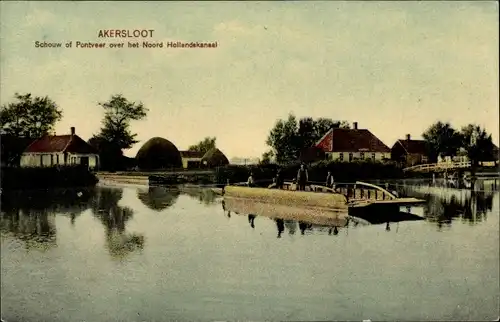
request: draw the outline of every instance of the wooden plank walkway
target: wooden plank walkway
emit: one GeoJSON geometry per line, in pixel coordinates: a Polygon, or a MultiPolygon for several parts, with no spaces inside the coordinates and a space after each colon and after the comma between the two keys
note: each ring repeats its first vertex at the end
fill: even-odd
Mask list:
{"type": "Polygon", "coordinates": [[[393,205],[402,206],[413,205],[421,203],[425,203],[425,200],[423,200],[415,198],[398,198],[396,199],[377,200],[359,199],[352,199],[348,202],[350,202],[350,207],[363,207],[371,205],[393,205]]]}

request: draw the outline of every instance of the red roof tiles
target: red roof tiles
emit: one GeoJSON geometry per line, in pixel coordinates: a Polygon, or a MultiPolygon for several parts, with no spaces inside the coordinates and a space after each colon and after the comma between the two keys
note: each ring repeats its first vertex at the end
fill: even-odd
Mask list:
{"type": "Polygon", "coordinates": [[[316,146],[327,152],[381,152],[386,153],[390,152],[390,149],[367,129],[346,129],[337,128],[329,130],[317,143],[316,146]]]}
{"type": "Polygon", "coordinates": [[[25,153],[44,153],[65,152],[87,154],[95,154],[98,152],[95,149],[77,135],[62,135],[54,136],[46,135],[35,141],[26,148],[25,153]]]}

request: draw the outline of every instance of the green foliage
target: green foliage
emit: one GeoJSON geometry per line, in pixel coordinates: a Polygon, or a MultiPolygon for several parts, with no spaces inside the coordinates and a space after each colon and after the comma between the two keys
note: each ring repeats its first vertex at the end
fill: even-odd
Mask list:
{"type": "Polygon", "coordinates": [[[438,120],[438,122],[430,126],[422,135],[427,144],[429,159],[434,162],[436,161],[439,155],[452,156],[456,154],[462,144],[462,137],[459,132],[452,128],[449,123],[444,123],[438,120]]]}
{"type": "Polygon", "coordinates": [[[92,137],[88,142],[99,151],[101,162],[101,169],[111,170],[115,170],[116,167],[120,167],[120,162],[122,161],[123,149],[128,149],[138,142],[135,138],[137,134],[132,133],[130,129],[130,122],[144,119],[147,115],[148,109],[144,107],[142,103],[130,102],[121,95],[113,95],[109,101],[99,104],[104,110],[104,116],[100,132],[92,137]]]}
{"type": "Polygon", "coordinates": [[[272,148],[272,152],[276,158],[276,162],[280,164],[288,163],[296,161],[299,157],[301,150],[313,146],[326,132],[332,128],[350,128],[346,121],[336,121],[325,118],[314,119],[310,117],[301,118],[297,123],[296,117],[291,113],[286,120],[278,120],[268,136],[266,143],[272,148]]]}
{"type": "Polygon", "coordinates": [[[271,164],[266,165],[228,165],[216,168],[216,184],[226,184],[228,179],[232,183],[246,182],[251,172],[258,186],[266,187],[272,182],[272,178],[276,175],[276,173],[278,166],[271,164]]]}
{"type": "Polygon", "coordinates": [[[461,133],[462,142],[462,146],[465,150],[470,160],[476,163],[479,161],[490,161],[495,160],[494,150],[494,146],[491,135],[487,133],[485,129],[477,125],[473,124],[470,124],[462,128],[461,133]]]}
{"type": "Polygon", "coordinates": [[[108,102],[100,103],[98,104],[104,109],[105,113],[103,121],[103,126],[100,132],[97,136],[107,141],[112,143],[121,149],[128,149],[138,142],[135,138],[136,134],[131,133],[130,128],[130,122],[134,120],[142,120],[147,116],[148,109],[144,107],[142,103],[130,102],[121,95],[113,95],[108,102]]]}
{"type": "Polygon", "coordinates": [[[216,148],[216,137],[205,137],[203,140],[196,144],[189,147],[187,151],[192,151],[199,152],[204,154],[210,150],[216,148]]]}
{"type": "Polygon", "coordinates": [[[54,130],[55,123],[62,118],[62,112],[53,100],[47,97],[33,97],[30,93],[22,95],[17,93],[15,95],[17,102],[8,104],[1,107],[0,112],[0,129],[3,134],[11,135],[19,137],[23,137],[38,138],[54,130]]]}
{"type": "Polygon", "coordinates": [[[36,167],[3,167],[0,172],[2,189],[8,190],[23,189],[40,189],[62,187],[76,187],[91,186],[95,185],[98,181],[94,174],[89,171],[88,168],[78,165],[72,166],[36,167]]]}
{"type": "MultiPolygon", "coordinates": [[[[385,162],[365,160],[361,161],[350,162],[330,161],[324,160],[312,164],[307,168],[310,181],[322,184],[326,181],[327,172],[331,170],[336,182],[347,182],[351,183],[357,180],[392,179],[403,178],[404,174],[395,162],[385,162]]],[[[277,169],[280,168],[282,175],[286,181],[291,181],[296,178],[300,163],[296,162],[283,167],[271,164],[267,165],[245,166],[233,165],[217,168],[217,183],[224,184],[229,179],[231,183],[240,182],[246,182],[251,171],[257,183],[263,186],[267,186],[276,175],[277,169]]]]}
{"type": "Polygon", "coordinates": [[[271,150],[264,152],[260,161],[260,164],[267,165],[265,164],[270,164],[272,159],[274,156],[274,154],[272,150],[271,150]]]}
{"type": "Polygon", "coordinates": [[[298,126],[296,118],[293,114],[290,113],[287,120],[278,120],[273,129],[271,130],[266,143],[272,148],[276,158],[276,162],[283,163],[294,160],[298,157],[298,126]]]}
{"type": "Polygon", "coordinates": [[[100,136],[94,136],[87,142],[92,146],[98,151],[100,159],[98,160],[100,161],[99,168],[102,170],[107,170],[114,171],[123,169],[122,165],[124,156],[122,151],[117,144],[109,141],[100,136]]]}
{"type": "Polygon", "coordinates": [[[485,129],[475,124],[470,124],[464,127],[459,131],[455,130],[449,123],[437,122],[427,129],[423,136],[427,143],[430,160],[435,162],[439,155],[450,156],[459,155],[463,153],[459,150],[464,150],[469,159],[474,162],[481,161],[490,161],[495,159],[494,150],[494,145],[492,141],[491,135],[487,133],[485,129]]]}

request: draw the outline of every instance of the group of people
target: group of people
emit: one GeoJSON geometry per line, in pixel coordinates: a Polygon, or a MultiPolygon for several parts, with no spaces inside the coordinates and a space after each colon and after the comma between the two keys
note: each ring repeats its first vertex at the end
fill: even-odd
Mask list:
{"type": "MultiPolygon", "coordinates": [[[[297,173],[297,177],[293,179],[297,186],[297,190],[301,191],[305,191],[305,189],[309,181],[309,177],[308,172],[304,164],[301,165],[297,173]]],[[[271,189],[283,189],[284,182],[284,178],[282,174],[281,169],[278,169],[276,175],[273,179],[273,183],[268,187],[271,189]]],[[[335,183],[334,178],[330,170],[328,172],[325,184],[326,187],[333,188],[335,187],[335,183]]],[[[253,173],[251,172],[246,184],[250,187],[255,187],[256,185],[253,173]]]]}

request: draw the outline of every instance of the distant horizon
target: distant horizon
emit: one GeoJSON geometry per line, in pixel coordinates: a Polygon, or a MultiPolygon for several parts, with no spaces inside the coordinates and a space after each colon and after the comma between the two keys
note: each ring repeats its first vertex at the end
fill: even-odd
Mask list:
{"type": "Polygon", "coordinates": [[[1,2],[0,105],[13,102],[15,92],[50,97],[63,109],[63,118],[55,127],[56,134],[66,134],[73,125],[78,135],[87,140],[100,129],[104,110],[97,104],[121,93],[129,100],[143,103],[150,111],[144,120],[130,123],[139,143],[123,153],[134,157],[139,149],[151,137],[164,137],[183,151],[207,137],[216,137],[218,148],[229,158],[260,158],[269,149],[265,142],[270,130],[278,119],[286,119],[291,112],[297,117],[328,118],[358,124],[359,128],[368,129],[389,147],[409,133],[413,139],[422,139],[422,133],[436,121],[449,122],[456,130],[470,123],[478,124],[491,134],[494,143],[499,147],[499,5],[494,1],[397,2],[122,2],[119,6],[111,2],[1,2]],[[142,40],[151,43],[183,43],[183,48],[142,48],[142,40]],[[35,42],[62,43],[62,48],[39,48],[35,42]],[[104,48],[76,48],[76,42],[98,44],[104,48]],[[141,35],[142,29],[146,38],[119,37],[141,35]],[[72,48],[64,48],[71,40],[72,48]]]}

